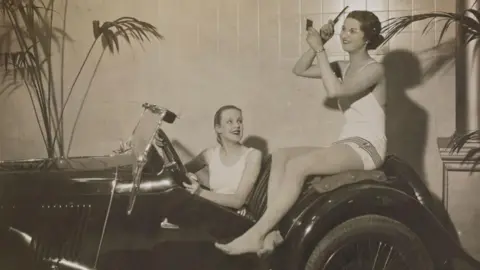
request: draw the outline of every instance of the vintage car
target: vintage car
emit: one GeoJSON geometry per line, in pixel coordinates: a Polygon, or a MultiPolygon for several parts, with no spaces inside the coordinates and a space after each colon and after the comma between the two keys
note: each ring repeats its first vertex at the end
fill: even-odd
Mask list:
{"type": "Polygon", "coordinates": [[[294,206],[283,219],[278,227],[285,240],[272,254],[260,257],[255,254],[229,256],[216,249],[212,243],[232,240],[253,225],[265,210],[270,161],[270,157],[266,156],[260,176],[243,209],[237,210],[226,208],[187,192],[182,183],[189,182],[184,165],[161,124],[174,122],[178,116],[170,110],[150,104],[143,104],[142,120],[149,117],[155,121],[136,126],[129,148],[109,156],[91,157],[74,157],[64,160],[40,160],[2,161],[0,167],[0,269],[224,269],[272,269],[276,270],[315,269],[409,269],[417,270],[450,269],[455,260],[460,259],[478,269],[479,264],[462,249],[443,216],[439,215],[432,196],[422,181],[408,165],[395,156],[389,156],[382,168],[374,171],[351,171],[335,175],[309,178],[302,194],[294,206]]]}

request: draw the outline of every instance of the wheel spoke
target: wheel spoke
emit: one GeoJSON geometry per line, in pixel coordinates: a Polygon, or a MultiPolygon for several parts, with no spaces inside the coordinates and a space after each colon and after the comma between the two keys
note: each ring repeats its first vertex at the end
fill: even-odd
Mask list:
{"type": "Polygon", "coordinates": [[[346,270],[376,270],[399,269],[410,269],[407,263],[397,248],[393,245],[379,240],[375,240],[371,238],[348,244],[337,250],[330,258],[324,266],[325,270],[341,269],[346,270]]]}
{"type": "Polygon", "coordinates": [[[380,254],[380,251],[382,248],[383,243],[381,242],[380,241],[377,247],[377,249],[374,260],[372,267],[372,269],[370,270],[375,270],[376,265],[378,258],[380,254]]]}
{"type": "Polygon", "coordinates": [[[414,270],[418,269],[427,270],[432,270],[434,264],[427,250],[418,236],[405,225],[397,221],[384,216],[372,215],[366,215],[351,219],[333,229],[321,241],[314,249],[308,261],[307,269],[312,270],[341,270],[414,270]]]}
{"type": "Polygon", "coordinates": [[[356,251],[357,249],[356,262],[357,266],[361,267],[360,266],[362,265],[363,261],[362,262],[363,253],[362,249],[359,247],[359,243],[356,243],[356,251]]]}
{"type": "Polygon", "coordinates": [[[394,248],[394,247],[395,246],[391,245],[386,259],[385,258],[385,263],[382,269],[382,270],[386,270],[387,268],[388,263],[389,265],[391,254],[392,256],[392,252],[394,248]]]}

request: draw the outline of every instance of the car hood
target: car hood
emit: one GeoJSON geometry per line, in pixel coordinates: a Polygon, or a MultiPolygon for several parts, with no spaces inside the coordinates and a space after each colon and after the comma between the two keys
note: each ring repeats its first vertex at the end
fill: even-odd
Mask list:
{"type": "Polygon", "coordinates": [[[65,160],[60,160],[52,161],[45,159],[10,161],[2,161],[0,164],[0,198],[3,200],[10,198],[17,200],[23,197],[31,200],[42,197],[49,197],[68,196],[84,194],[109,194],[114,186],[114,180],[123,181],[132,181],[132,168],[133,160],[131,155],[114,155],[116,156],[86,157],[76,157],[65,160]]]}

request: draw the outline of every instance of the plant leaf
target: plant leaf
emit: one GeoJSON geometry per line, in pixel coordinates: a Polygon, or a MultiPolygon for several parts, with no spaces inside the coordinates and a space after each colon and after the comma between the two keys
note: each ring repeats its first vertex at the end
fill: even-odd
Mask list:
{"type": "Polygon", "coordinates": [[[468,9],[464,12],[466,13],[470,13],[476,18],[477,22],[480,22],[480,11],[478,10],[472,9],[468,9]]]}
{"type": "Polygon", "coordinates": [[[441,32],[442,39],[445,32],[453,22],[459,23],[463,30],[469,34],[478,35],[480,31],[480,23],[476,20],[468,16],[468,13],[472,13],[477,18],[478,11],[468,10],[462,13],[438,12],[433,12],[418,14],[414,15],[402,16],[395,18],[388,19],[385,26],[382,28],[382,32],[385,38],[383,44],[387,42],[396,35],[410,25],[416,22],[426,20],[430,20],[425,29],[426,31],[432,28],[428,26],[435,20],[443,19],[446,20],[441,32]]]}
{"type": "Polygon", "coordinates": [[[114,42],[115,37],[113,33],[110,29],[106,29],[102,31],[102,35],[101,37],[102,41],[102,45],[104,49],[108,47],[108,48],[112,54],[114,51],[114,42]]]}
{"type": "Polygon", "coordinates": [[[468,141],[472,140],[476,140],[480,139],[480,130],[476,130],[465,134],[454,134],[451,139],[448,145],[451,149],[450,151],[451,153],[456,152],[458,153],[465,145],[468,141]]]}
{"type": "Polygon", "coordinates": [[[96,39],[100,37],[102,33],[100,27],[100,22],[97,20],[95,20],[92,22],[93,30],[94,39],[96,39]]]}
{"type": "Polygon", "coordinates": [[[478,162],[479,159],[480,161],[480,155],[477,154],[480,154],[480,148],[474,148],[470,150],[469,151],[465,157],[465,161],[472,160],[475,155],[479,155],[473,160],[478,162]]]}
{"type": "Polygon", "coordinates": [[[158,39],[163,39],[163,36],[158,32],[154,26],[146,22],[144,22],[132,17],[121,17],[112,22],[106,21],[100,27],[98,21],[94,21],[94,37],[102,36],[102,47],[107,48],[113,53],[115,48],[118,53],[120,48],[119,37],[124,39],[129,44],[131,44],[131,38],[141,42],[146,40],[151,41],[150,36],[152,36],[158,39]]]}
{"type": "Polygon", "coordinates": [[[444,35],[448,29],[452,22],[455,22],[452,20],[447,20],[442,28],[442,29],[439,36],[438,44],[440,44],[442,40],[444,35]]]}

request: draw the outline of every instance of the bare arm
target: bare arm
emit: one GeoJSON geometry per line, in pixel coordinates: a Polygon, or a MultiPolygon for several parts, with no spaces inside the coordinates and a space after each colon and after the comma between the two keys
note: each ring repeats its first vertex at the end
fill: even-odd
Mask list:
{"type": "Polygon", "coordinates": [[[241,208],[245,203],[246,199],[250,193],[258,177],[260,171],[262,159],[262,155],[260,151],[255,149],[248,154],[247,159],[246,165],[238,188],[235,194],[221,194],[206,190],[200,189],[198,194],[202,197],[209,200],[221,205],[232,208],[237,209],[241,208]]]}
{"type": "MultiPolygon", "coordinates": [[[[316,52],[310,49],[304,53],[299,59],[296,63],[292,71],[296,75],[302,77],[311,78],[315,78],[319,79],[323,77],[322,76],[321,69],[319,65],[312,65],[314,58],[315,60],[316,52]]],[[[341,71],[340,67],[339,62],[335,61],[329,64],[335,73],[337,77],[341,77],[341,71]]]]}
{"type": "MultiPolygon", "coordinates": [[[[302,55],[296,63],[292,71],[298,76],[310,78],[322,78],[321,68],[317,65],[312,65],[313,62],[316,56],[315,50],[311,48],[302,55]]],[[[330,19],[329,22],[321,27],[319,36],[321,35],[322,44],[323,44],[332,38],[334,34],[334,22],[330,19]]],[[[339,64],[340,63],[335,61],[330,64],[335,73],[336,73],[337,77],[341,77],[341,72],[339,64]]],[[[315,28],[311,27],[306,31],[310,32],[310,30],[315,28]]]]}
{"type": "Polygon", "coordinates": [[[311,66],[314,60],[316,55],[315,53],[316,52],[311,49],[310,49],[304,53],[297,61],[292,71],[295,75],[304,77],[315,78],[320,78],[321,74],[319,69],[315,66],[311,66]]]}
{"type": "Polygon", "coordinates": [[[337,97],[354,95],[362,92],[380,82],[383,77],[383,68],[381,64],[377,63],[368,65],[361,71],[348,78],[344,78],[343,82],[339,81],[336,76],[334,70],[330,67],[326,53],[325,51],[317,53],[318,65],[321,71],[323,84],[327,92],[328,97],[337,97]]]}

